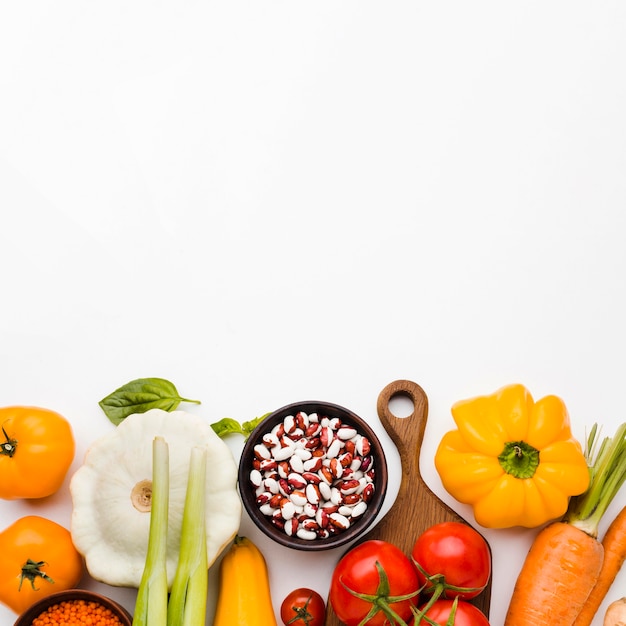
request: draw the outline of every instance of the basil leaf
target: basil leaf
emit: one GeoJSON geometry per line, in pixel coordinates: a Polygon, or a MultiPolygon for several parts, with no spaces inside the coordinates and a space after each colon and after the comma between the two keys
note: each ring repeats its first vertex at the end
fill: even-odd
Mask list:
{"type": "Polygon", "coordinates": [[[266,418],[270,413],[268,413],[249,421],[243,422],[242,427],[243,432],[246,440],[262,420],[266,418]]]}
{"type": "Polygon", "coordinates": [[[244,440],[246,440],[257,426],[269,413],[267,413],[250,421],[246,421],[241,424],[235,419],[226,417],[221,419],[217,422],[211,424],[211,426],[218,436],[222,438],[231,434],[240,434],[244,436],[244,440]]]}
{"type": "Polygon", "coordinates": [[[171,382],[161,378],[139,378],[124,385],[101,400],[99,405],[113,424],[118,425],[128,416],[135,413],[142,413],[154,408],[158,408],[167,411],[172,411],[182,402],[201,404],[199,400],[191,400],[180,396],[175,386],[171,382]]]}
{"type": "Polygon", "coordinates": [[[241,426],[238,421],[232,418],[225,417],[221,419],[217,422],[211,424],[211,426],[218,436],[222,438],[233,433],[244,434],[241,426]]]}

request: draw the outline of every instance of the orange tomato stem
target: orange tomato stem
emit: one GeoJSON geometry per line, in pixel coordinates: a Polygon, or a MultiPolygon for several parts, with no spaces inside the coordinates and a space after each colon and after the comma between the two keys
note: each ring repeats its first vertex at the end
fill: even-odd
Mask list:
{"type": "Polygon", "coordinates": [[[17,441],[10,438],[3,425],[2,427],[2,433],[4,434],[5,440],[2,444],[0,450],[0,454],[7,456],[10,458],[14,455],[17,448],[17,441]]]}
{"type": "Polygon", "coordinates": [[[20,590],[25,579],[29,581],[33,590],[37,591],[38,590],[35,584],[35,579],[40,578],[50,583],[54,584],[54,580],[40,569],[46,564],[45,561],[39,561],[37,562],[29,558],[21,569],[20,581],[18,591],[20,590]]]}

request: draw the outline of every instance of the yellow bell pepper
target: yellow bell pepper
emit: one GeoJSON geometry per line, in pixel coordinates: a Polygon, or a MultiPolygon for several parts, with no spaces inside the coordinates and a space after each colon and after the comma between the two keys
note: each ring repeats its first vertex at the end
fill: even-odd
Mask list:
{"type": "Polygon", "coordinates": [[[524,385],[514,384],[504,387],[492,394],[461,401],[453,405],[451,412],[458,429],[447,432],[442,438],[435,455],[435,465],[445,488],[459,502],[471,505],[477,522],[487,528],[506,528],[516,526],[532,528],[562,516],[566,511],[570,497],[585,492],[590,479],[588,466],[580,444],[572,435],[569,414],[563,401],[555,395],[549,395],[535,402],[524,385]]]}

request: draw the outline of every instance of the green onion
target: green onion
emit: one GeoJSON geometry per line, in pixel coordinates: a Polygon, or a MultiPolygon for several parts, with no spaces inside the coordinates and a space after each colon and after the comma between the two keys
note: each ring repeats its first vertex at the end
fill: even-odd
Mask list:
{"type": "Polygon", "coordinates": [[[601,442],[597,440],[597,424],[594,425],[588,438],[585,453],[588,462],[590,475],[590,483],[588,489],[581,495],[571,498],[564,521],[577,527],[593,537],[597,537],[599,523],[605,512],[626,480],[626,423],[622,423],[612,438],[606,436],[601,442]]]}
{"type": "Polygon", "coordinates": [[[147,557],[137,596],[132,626],[166,626],[168,595],[168,585],[166,565],[169,494],[169,448],[163,437],[156,436],[153,441],[152,453],[153,457],[152,480],[152,504],[150,514],[150,524],[147,557]]]}
{"type": "Polygon", "coordinates": [[[181,530],[181,541],[178,564],[171,591],[167,614],[167,626],[197,626],[205,623],[208,585],[208,567],[206,543],[205,500],[207,453],[206,447],[195,447],[191,449],[188,481],[181,530]]]}

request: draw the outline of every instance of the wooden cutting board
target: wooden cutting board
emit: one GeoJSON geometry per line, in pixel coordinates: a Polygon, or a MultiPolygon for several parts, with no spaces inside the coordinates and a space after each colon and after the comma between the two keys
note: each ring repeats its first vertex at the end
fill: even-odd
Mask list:
{"type": "MultiPolygon", "coordinates": [[[[418,384],[408,380],[397,380],[386,386],[379,395],[377,405],[378,414],[382,424],[398,449],[402,471],[400,486],[396,500],[390,509],[378,523],[357,542],[378,539],[393,543],[409,555],[418,536],[431,526],[439,522],[452,521],[468,523],[434,494],[422,479],[419,466],[419,458],[427,420],[428,402],[426,394],[418,384]],[[397,417],[390,410],[389,405],[392,398],[401,396],[408,397],[413,403],[413,411],[408,417],[397,417]]],[[[491,579],[485,590],[472,601],[488,618],[491,593],[491,579]]],[[[342,624],[334,613],[331,604],[327,601],[326,626],[338,626],[342,624]]]]}

